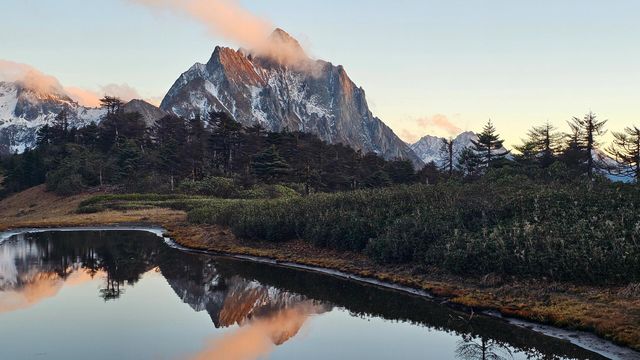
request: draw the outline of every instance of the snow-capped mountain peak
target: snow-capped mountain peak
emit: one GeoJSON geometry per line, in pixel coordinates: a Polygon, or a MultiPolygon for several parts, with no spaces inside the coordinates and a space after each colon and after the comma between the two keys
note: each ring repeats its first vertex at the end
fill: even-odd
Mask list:
{"type": "MultiPolygon", "coordinates": [[[[410,147],[419,158],[426,164],[433,162],[439,165],[441,165],[443,157],[442,150],[443,143],[446,138],[427,135],[416,142],[410,145],[410,147]]],[[[454,142],[454,156],[457,156],[463,149],[472,145],[472,140],[477,140],[477,136],[474,132],[466,131],[453,138],[454,142]]]]}
{"type": "Polygon", "coordinates": [[[178,78],[160,105],[163,110],[188,118],[198,115],[206,117],[209,111],[226,111],[242,124],[249,125],[259,123],[272,132],[286,129],[313,133],[329,143],[342,143],[364,152],[375,152],[388,159],[399,158],[411,159],[417,166],[423,164],[405,143],[400,140],[390,128],[372,114],[368,107],[364,90],[355,85],[343,68],[324,61],[309,59],[297,41],[284,31],[277,29],[267,41],[281,46],[271,46],[265,54],[264,49],[252,50],[237,50],[221,47],[216,48],[206,65],[196,64],[178,78]]]}
{"type": "Polygon", "coordinates": [[[71,126],[81,126],[98,121],[105,114],[102,109],[82,107],[72,100],[66,95],[52,88],[49,94],[42,89],[34,89],[27,86],[22,82],[0,82],[0,154],[5,154],[22,151],[35,145],[37,130],[46,124],[51,124],[57,115],[64,109],[69,113],[71,126]]]}
{"type": "MultiPolygon", "coordinates": [[[[77,127],[100,122],[106,113],[105,109],[85,107],[80,105],[61,91],[56,91],[55,86],[49,94],[41,88],[37,89],[25,86],[23,82],[0,82],[0,155],[23,151],[35,146],[37,131],[45,125],[52,124],[57,115],[63,110],[68,112],[70,126],[77,127]]],[[[167,114],[156,107],[141,100],[133,100],[124,105],[125,111],[132,112],[139,112],[148,126],[167,114]]]]}

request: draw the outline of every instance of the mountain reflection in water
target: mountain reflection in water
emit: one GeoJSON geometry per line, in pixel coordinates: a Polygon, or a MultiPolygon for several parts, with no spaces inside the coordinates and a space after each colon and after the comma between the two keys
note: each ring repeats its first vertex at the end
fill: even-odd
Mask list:
{"type": "MultiPolygon", "coordinates": [[[[449,359],[567,359],[602,359],[602,357],[561,340],[555,339],[484,316],[468,316],[422,298],[350,282],[319,274],[211,256],[189,254],[170,248],[153,234],[129,231],[97,231],[93,232],[49,232],[15,236],[0,244],[0,315],[20,311],[26,311],[47,299],[56,298],[63,288],[81,285],[92,281],[96,283],[95,295],[110,303],[127,296],[127,291],[146,279],[148,272],[159,273],[179,298],[197,312],[206,311],[216,329],[227,329],[203,336],[208,339],[200,349],[181,354],[179,358],[198,359],[250,359],[265,358],[280,346],[299,336],[309,319],[333,312],[344,312],[351,318],[381,319],[426,328],[425,338],[435,331],[455,337],[455,350],[449,355],[449,359]]],[[[397,356],[403,358],[401,350],[397,356]]]]}

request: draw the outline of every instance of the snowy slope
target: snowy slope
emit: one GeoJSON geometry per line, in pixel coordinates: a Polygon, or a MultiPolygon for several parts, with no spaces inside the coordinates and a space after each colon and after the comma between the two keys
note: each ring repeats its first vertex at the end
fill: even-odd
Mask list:
{"type": "Polygon", "coordinates": [[[31,148],[35,145],[37,130],[46,124],[51,124],[58,113],[65,109],[69,112],[71,125],[75,127],[83,126],[93,122],[98,122],[104,114],[104,109],[88,108],[80,106],[65,95],[52,93],[48,94],[39,93],[12,82],[0,82],[0,155],[15,152],[22,152],[27,148],[31,148]]]}
{"type": "MultiPolygon", "coordinates": [[[[433,162],[441,166],[442,161],[442,155],[441,151],[444,138],[427,135],[419,140],[415,143],[410,145],[410,147],[419,158],[426,164],[433,162]]],[[[454,155],[456,158],[464,148],[472,145],[471,141],[477,139],[476,133],[470,132],[463,132],[454,138],[454,155]]]]}
{"type": "MultiPolygon", "coordinates": [[[[81,127],[93,123],[99,123],[106,113],[105,109],[82,107],[65,95],[56,93],[42,94],[26,88],[19,83],[9,82],[0,82],[0,155],[17,152],[21,153],[27,148],[31,148],[35,146],[37,131],[46,124],[52,124],[56,116],[65,108],[68,112],[71,127],[81,127]]],[[[124,111],[140,113],[147,126],[151,126],[155,121],[168,114],[155,106],[141,100],[132,100],[124,105],[124,111]]]]}

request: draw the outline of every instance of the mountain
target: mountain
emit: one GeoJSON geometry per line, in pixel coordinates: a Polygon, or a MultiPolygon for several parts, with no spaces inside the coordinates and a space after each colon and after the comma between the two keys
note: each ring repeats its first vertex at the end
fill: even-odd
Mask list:
{"type": "MultiPolygon", "coordinates": [[[[22,152],[27,148],[34,148],[36,140],[37,132],[45,124],[51,124],[57,115],[64,109],[68,111],[70,124],[73,128],[100,122],[107,111],[102,109],[84,107],[75,102],[65,94],[54,89],[44,92],[28,88],[18,82],[0,82],[0,156],[16,152],[22,152]]],[[[146,124],[150,127],[156,120],[168,114],[157,107],[142,100],[132,100],[124,105],[124,110],[128,112],[139,112],[146,124]]]]}
{"type": "Polygon", "coordinates": [[[410,159],[415,165],[423,165],[420,160],[396,134],[369,110],[364,90],[356,85],[349,77],[344,68],[321,60],[311,60],[294,38],[278,28],[268,40],[272,46],[267,48],[286,48],[285,52],[236,50],[217,46],[207,64],[197,63],[179,77],[161,103],[160,109],[188,118],[198,115],[205,117],[209,111],[226,111],[242,124],[247,125],[259,124],[271,131],[291,130],[313,133],[329,143],[342,143],[364,152],[375,152],[388,159],[399,158],[410,159]]]}
{"type": "Polygon", "coordinates": [[[0,82],[0,155],[16,152],[20,152],[35,145],[37,130],[46,124],[51,124],[57,115],[64,109],[68,111],[71,125],[76,127],[86,125],[92,122],[97,122],[104,114],[103,109],[87,108],[79,105],[64,94],[53,89],[46,93],[31,89],[18,82],[0,82]]]}
{"type": "MultiPolygon", "coordinates": [[[[441,150],[444,138],[427,135],[416,142],[410,145],[410,147],[417,156],[426,164],[430,163],[432,161],[439,165],[441,164],[441,150]]],[[[459,134],[454,140],[454,155],[457,156],[464,148],[472,145],[471,141],[477,139],[477,135],[470,131],[459,134]]]]}
{"type": "Polygon", "coordinates": [[[156,106],[142,100],[134,99],[125,104],[123,108],[125,112],[137,112],[141,114],[144,121],[147,127],[151,127],[155,122],[168,114],[168,113],[162,110],[156,106]]]}

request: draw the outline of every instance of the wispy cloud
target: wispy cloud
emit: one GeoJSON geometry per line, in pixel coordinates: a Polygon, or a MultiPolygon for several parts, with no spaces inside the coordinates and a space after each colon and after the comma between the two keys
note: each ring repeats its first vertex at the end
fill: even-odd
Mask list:
{"type": "Polygon", "coordinates": [[[65,92],[58,79],[50,75],[45,74],[29,65],[0,59],[0,81],[17,82],[21,83],[24,86],[38,92],[47,93],[52,92],[61,93],[65,92]]]}
{"type": "Polygon", "coordinates": [[[273,58],[283,63],[298,65],[308,59],[306,54],[298,42],[279,36],[270,37],[269,35],[275,27],[270,21],[249,11],[236,0],[128,0],[147,7],[157,12],[167,12],[180,14],[204,25],[211,35],[224,37],[261,55],[273,58]]]}

